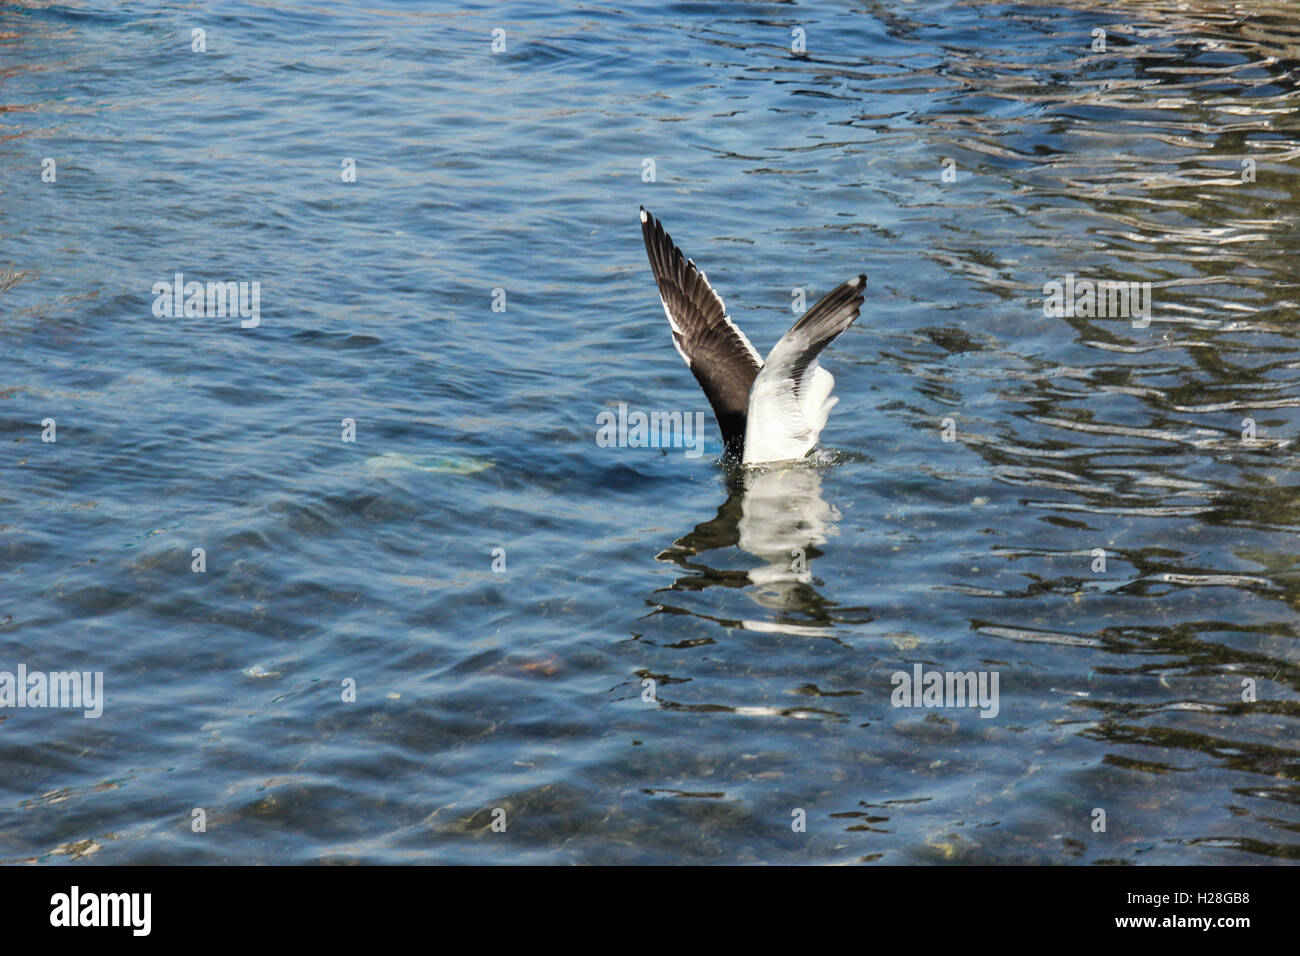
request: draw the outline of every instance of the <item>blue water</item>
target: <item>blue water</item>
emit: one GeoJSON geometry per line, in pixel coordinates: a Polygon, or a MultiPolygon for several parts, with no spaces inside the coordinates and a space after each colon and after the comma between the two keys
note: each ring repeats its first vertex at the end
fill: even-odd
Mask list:
{"type": "Polygon", "coordinates": [[[478,862],[1269,863],[1300,859],[1300,361],[1297,277],[1300,135],[1294,123],[1300,32],[1285,4],[1147,3],[840,2],[565,5],[526,3],[0,3],[0,669],[103,672],[103,716],[56,709],[0,709],[0,861],[141,863],[478,862]],[[709,412],[671,342],[639,235],[639,205],[662,219],[764,354],[792,323],[795,289],[813,300],[860,270],[870,275],[863,316],[822,355],[840,396],[814,463],[744,478],[722,466],[711,415],[706,452],[597,445],[597,415],[614,408],[709,412]],[[1044,284],[1071,275],[1152,283],[1152,319],[1044,315],[1044,284]],[[999,675],[999,710],[893,707],[891,675],[915,667],[999,675]],[[154,283],[185,279],[260,283],[260,318],[154,315],[154,283]]]}

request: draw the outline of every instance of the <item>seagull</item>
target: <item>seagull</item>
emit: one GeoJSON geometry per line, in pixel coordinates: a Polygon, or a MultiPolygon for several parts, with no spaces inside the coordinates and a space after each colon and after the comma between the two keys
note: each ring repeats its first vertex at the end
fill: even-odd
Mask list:
{"type": "Polygon", "coordinates": [[[722,298],[712,289],[705,274],[677,248],[661,223],[642,207],[640,213],[644,241],[675,346],[707,396],[721,429],[727,458],[739,456],[745,466],[802,459],[814,448],[830,411],[839,399],[831,396],[835,378],[817,362],[825,347],[856,320],[863,302],[867,276],[863,273],[839,285],[804,313],[769,353],[765,363],[742,330],[729,318],[722,298]]]}

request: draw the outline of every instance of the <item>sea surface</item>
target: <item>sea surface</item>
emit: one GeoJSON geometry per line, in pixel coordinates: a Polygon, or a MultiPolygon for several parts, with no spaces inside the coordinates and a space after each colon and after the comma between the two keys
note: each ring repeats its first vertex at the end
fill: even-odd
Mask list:
{"type": "Polygon", "coordinates": [[[0,2],[0,671],[101,673],[101,716],[68,707],[0,707],[0,863],[477,863],[1274,864],[1300,861],[1300,84],[1300,23],[1289,3],[1167,2],[453,3],[0,2]],[[822,353],[840,399],[811,461],[743,473],[725,466],[709,406],[673,346],[640,238],[643,204],[704,271],[764,355],[808,304],[860,270],[870,276],[861,319],[822,353]],[[703,450],[598,443],[598,418],[625,411],[705,413],[703,450]],[[915,674],[973,674],[998,690],[990,705],[898,706],[915,674]],[[176,277],[247,284],[247,315],[171,307],[176,277]],[[1133,284],[1132,308],[1053,308],[1051,286],[1103,280],[1133,284]]]}

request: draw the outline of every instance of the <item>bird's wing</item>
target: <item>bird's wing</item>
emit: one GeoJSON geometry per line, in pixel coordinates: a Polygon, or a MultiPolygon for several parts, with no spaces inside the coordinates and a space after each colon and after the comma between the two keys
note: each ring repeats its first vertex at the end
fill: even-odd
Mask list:
{"type": "Polygon", "coordinates": [[[710,286],[704,273],[675,246],[660,222],[642,208],[640,214],[645,245],[671,330],[674,344],[701,386],[713,409],[728,448],[738,451],[744,439],[751,387],[762,365],[761,358],[745,335],[728,316],[722,299],[710,286]]]}
{"type": "Polygon", "coordinates": [[[743,459],[745,464],[798,459],[804,457],[815,445],[831,408],[839,399],[830,397],[834,382],[834,377],[817,363],[820,352],[858,317],[863,302],[866,276],[860,275],[836,287],[802,316],[772,350],[753,383],[749,399],[748,420],[743,459]]]}

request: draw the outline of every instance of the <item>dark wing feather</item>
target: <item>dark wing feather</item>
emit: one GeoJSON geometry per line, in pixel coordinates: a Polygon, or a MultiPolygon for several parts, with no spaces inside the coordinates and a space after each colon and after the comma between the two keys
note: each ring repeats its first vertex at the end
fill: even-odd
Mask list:
{"type": "Polygon", "coordinates": [[[783,340],[800,341],[803,346],[789,356],[789,374],[795,381],[795,395],[800,393],[807,368],[820,354],[824,348],[857,319],[864,300],[864,292],[867,278],[864,273],[838,286],[820,300],[797,321],[783,340]]]}
{"type": "Polygon", "coordinates": [[[705,275],[675,246],[660,222],[642,208],[641,213],[643,236],[652,269],[671,328],[674,343],[711,403],[729,451],[737,451],[743,447],[750,389],[762,365],[761,358],[747,338],[727,315],[723,301],[710,286],[705,275]]]}

